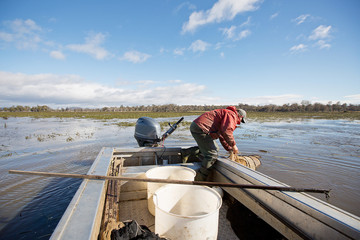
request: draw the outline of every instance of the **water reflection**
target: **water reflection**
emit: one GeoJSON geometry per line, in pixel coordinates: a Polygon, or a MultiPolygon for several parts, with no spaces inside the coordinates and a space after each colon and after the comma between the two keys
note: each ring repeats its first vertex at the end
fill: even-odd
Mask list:
{"type": "MultiPolygon", "coordinates": [[[[119,127],[116,123],[123,121],[135,122],[137,119],[104,121],[84,119],[56,119],[10,118],[0,119],[0,236],[5,239],[48,239],[82,180],[54,178],[32,177],[17,175],[9,175],[8,170],[12,169],[72,173],[86,173],[102,147],[138,147],[134,136],[134,127],[119,127]]],[[[359,184],[360,180],[360,121],[332,120],[272,121],[257,121],[253,120],[235,131],[235,138],[242,153],[247,154],[256,154],[261,156],[262,164],[258,170],[292,186],[299,187],[333,188],[330,203],[360,216],[358,205],[360,198],[359,184]]],[[[166,146],[194,146],[195,142],[187,128],[180,126],[166,141],[166,146]]],[[[176,122],[178,118],[163,119],[156,120],[163,121],[176,122]]],[[[197,116],[187,116],[184,121],[191,121],[197,116]]],[[[323,195],[315,195],[321,199],[323,195]]],[[[222,154],[226,153],[223,149],[222,154]]]]}

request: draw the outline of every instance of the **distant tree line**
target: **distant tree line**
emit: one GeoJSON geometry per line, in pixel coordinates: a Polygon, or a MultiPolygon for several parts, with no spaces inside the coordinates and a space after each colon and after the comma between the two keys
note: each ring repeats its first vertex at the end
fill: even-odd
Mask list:
{"type": "Polygon", "coordinates": [[[0,108],[1,111],[12,112],[38,112],[55,111],[46,105],[33,107],[25,106],[17,105],[19,106],[6,107],[0,108]]]}
{"type": "MultiPolygon", "coordinates": [[[[219,108],[225,108],[229,105],[186,105],[166,104],[164,105],[155,105],[125,106],[96,108],[69,108],[53,109],[45,105],[33,107],[25,106],[16,106],[0,108],[0,111],[13,112],[44,112],[48,111],[65,112],[140,112],[185,112],[198,111],[196,112],[208,111],[219,108]]],[[[356,111],[360,111],[360,105],[349,104],[337,102],[336,103],[328,102],[327,104],[317,103],[312,104],[308,101],[304,100],[299,105],[298,103],[278,105],[270,104],[269,105],[257,106],[245,104],[239,104],[235,106],[250,112],[335,112],[356,111]]]]}

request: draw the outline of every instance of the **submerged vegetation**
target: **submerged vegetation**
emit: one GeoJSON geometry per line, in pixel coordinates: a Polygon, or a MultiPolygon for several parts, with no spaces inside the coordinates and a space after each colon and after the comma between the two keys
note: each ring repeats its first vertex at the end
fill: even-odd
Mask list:
{"type": "MultiPolygon", "coordinates": [[[[20,117],[43,118],[77,118],[102,119],[104,120],[109,119],[136,119],[145,116],[155,118],[167,118],[171,117],[194,116],[202,114],[204,112],[58,112],[0,112],[0,117],[6,119],[10,117],[20,117]]],[[[248,112],[248,119],[262,119],[277,118],[281,119],[294,118],[307,118],[330,119],[347,119],[360,120],[360,111],[349,111],[345,112],[248,112]]],[[[121,127],[132,126],[133,123],[121,122],[117,124],[121,127]]]]}
{"type": "Polygon", "coordinates": [[[136,119],[145,116],[155,118],[180,117],[184,116],[197,115],[201,114],[203,112],[105,112],[101,111],[81,112],[73,111],[69,112],[53,111],[49,111],[47,112],[0,112],[0,117],[4,118],[13,117],[22,117],[45,118],[80,118],[103,119],[136,119]]]}

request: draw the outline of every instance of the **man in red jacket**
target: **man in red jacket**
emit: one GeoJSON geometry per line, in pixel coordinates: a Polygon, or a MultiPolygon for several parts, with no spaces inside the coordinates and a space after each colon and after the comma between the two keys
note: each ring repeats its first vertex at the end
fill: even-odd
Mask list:
{"type": "Polygon", "coordinates": [[[206,180],[209,173],[209,169],[215,162],[217,160],[219,147],[215,141],[218,137],[225,150],[232,151],[236,154],[239,152],[233,136],[233,132],[240,123],[246,123],[246,112],[242,109],[237,110],[235,106],[230,106],[225,109],[218,109],[204,113],[192,122],[190,129],[192,135],[197,143],[201,153],[205,156],[202,162],[202,166],[196,176],[196,180],[206,180]]]}

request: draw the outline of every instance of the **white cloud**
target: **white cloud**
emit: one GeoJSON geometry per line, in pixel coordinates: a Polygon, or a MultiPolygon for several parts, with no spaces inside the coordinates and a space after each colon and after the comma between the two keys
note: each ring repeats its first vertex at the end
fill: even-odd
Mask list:
{"type": "Polygon", "coordinates": [[[154,81],[142,81],[142,84],[148,84],[146,88],[138,88],[139,81],[128,84],[126,89],[119,87],[115,87],[107,86],[102,84],[89,82],[79,76],[72,75],[39,74],[29,75],[20,73],[0,72],[0,92],[5,93],[0,95],[0,100],[2,106],[23,105],[48,105],[54,108],[64,106],[96,107],[107,106],[132,105],[140,105],[163,104],[173,103],[181,105],[188,104],[207,104],[216,101],[217,99],[204,95],[206,86],[193,83],[184,83],[178,80],[174,80],[170,86],[168,81],[162,82],[157,82],[156,86],[154,81]]]}
{"type": "Polygon", "coordinates": [[[177,80],[179,79],[175,80],[170,80],[167,82],[172,83],[180,83],[183,81],[181,80],[177,80]]]}
{"type": "Polygon", "coordinates": [[[335,103],[339,101],[342,103],[355,104],[360,104],[360,94],[351,95],[345,96],[341,99],[330,99],[315,97],[305,97],[302,95],[289,93],[289,94],[276,95],[264,96],[259,96],[248,98],[243,98],[237,101],[237,102],[244,103],[251,105],[265,105],[272,104],[276,105],[291,104],[295,103],[300,104],[305,99],[309,99],[311,103],[316,103],[327,104],[330,102],[335,103]]]}
{"type": "Polygon", "coordinates": [[[278,16],[279,14],[280,13],[275,13],[270,16],[270,20],[272,20],[278,16]]]}
{"type": "Polygon", "coordinates": [[[99,60],[102,60],[106,58],[111,56],[111,55],[107,50],[102,47],[101,46],[105,40],[106,36],[104,34],[100,33],[94,34],[95,33],[90,33],[85,39],[85,43],[83,44],[73,44],[67,45],[67,48],[73,51],[88,54],[99,60]]]}
{"type": "Polygon", "coordinates": [[[140,80],[142,81],[137,81],[136,83],[141,85],[143,86],[146,85],[144,86],[151,85],[152,85],[156,83],[156,81],[150,80],[140,80]]]}
{"type": "Polygon", "coordinates": [[[185,8],[186,9],[191,10],[195,10],[196,8],[196,6],[195,5],[190,3],[191,2],[184,2],[182,3],[177,7],[176,8],[174,11],[174,13],[178,13],[181,10],[185,8]]]}
{"type": "MultiPolygon", "coordinates": [[[[66,102],[71,101],[79,101],[88,99],[95,96],[93,91],[88,91],[91,89],[98,89],[98,85],[94,84],[84,83],[80,77],[71,75],[62,76],[51,74],[42,74],[28,75],[20,73],[16,73],[0,72],[1,91],[5,91],[8,93],[4,97],[11,101],[38,102],[52,102],[62,101],[66,102]]],[[[3,101],[7,99],[2,99],[3,101]]]]}
{"type": "Polygon", "coordinates": [[[328,38],[330,35],[330,33],[332,26],[328,26],[320,25],[320,26],[313,30],[312,34],[309,37],[310,40],[314,40],[328,38]]]}
{"type": "Polygon", "coordinates": [[[238,27],[242,28],[241,27],[249,26],[251,23],[251,17],[248,17],[246,21],[239,25],[241,26],[238,27]]]}
{"type": "Polygon", "coordinates": [[[217,44],[216,42],[214,49],[217,50],[221,48],[222,48],[225,43],[223,42],[218,42],[217,44]]]}
{"type": "Polygon", "coordinates": [[[177,48],[173,51],[175,55],[179,55],[180,56],[184,55],[185,48],[177,48]]]}
{"type": "Polygon", "coordinates": [[[53,17],[51,17],[51,19],[50,17],[48,21],[51,23],[56,23],[57,21],[57,19],[53,17]]]}
{"type": "Polygon", "coordinates": [[[266,96],[260,96],[249,98],[244,98],[239,100],[239,102],[245,103],[251,105],[265,105],[270,104],[281,105],[289,103],[296,103],[300,102],[303,98],[303,96],[302,95],[292,94],[282,94],[284,95],[266,96]]]}
{"type": "Polygon", "coordinates": [[[343,97],[348,100],[346,101],[353,104],[360,104],[360,94],[356,94],[354,95],[348,95],[343,97]]]}
{"type": "Polygon", "coordinates": [[[162,54],[168,52],[168,50],[166,50],[166,49],[162,47],[162,49],[161,47],[159,51],[161,55],[162,54]]]}
{"type": "Polygon", "coordinates": [[[234,38],[235,34],[235,31],[237,27],[233,25],[234,26],[229,27],[231,28],[225,28],[221,29],[223,32],[223,36],[224,34],[226,38],[230,39],[234,38]]]}
{"type": "Polygon", "coordinates": [[[56,59],[63,60],[65,59],[65,55],[60,51],[51,51],[50,54],[51,57],[56,59]]]}
{"type": "Polygon", "coordinates": [[[246,21],[241,24],[242,25],[236,26],[232,25],[231,27],[227,28],[222,28],[220,29],[225,37],[234,41],[237,41],[247,37],[251,34],[251,31],[247,29],[245,30],[239,30],[245,26],[251,25],[250,24],[251,19],[249,16],[246,21]]]}
{"type": "MultiPolygon", "coordinates": [[[[297,38],[300,39],[305,40],[309,41],[309,40],[313,41],[310,47],[316,47],[320,49],[327,49],[331,48],[331,44],[329,42],[331,36],[330,35],[332,26],[327,26],[321,25],[314,29],[309,37],[305,37],[304,35],[301,35],[297,38]]],[[[308,46],[303,44],[299,44],[290,48],[290,52],[292,53],[296,53],[303,52],[307,50],[308,50],[308,46]]],[[[306,19],[308,15],[301,15],[300,17],[296,18],[298,19],[302,17],[300,22],[305,20],[306,19]]]]}
{"type": "Polygon", "coordinates": [[[197,40],[195,41],[190,45],[189,49],[193,51],[194,52],[200,52],[198,51],[203,52],[207,50],[207,49],[211,44],[208,43],[201,40],[197,40]]]}
{"type": "Polygon", "coordinates": [[[172,103],[181,105],[200,104],[205,104],[215,100],[215,98],[207,97],[202,94],[206,88],[204,85],[200,85],[191,83],[183,83],[175,85],[163,87],[158,87],[151,89],[151,91],[144,93],[143,96],[145,98],[151,99],[151,103],[158,104],[172,103]]]}
{"type": "Polygon", "coordinates": [[[240,32],[237,38],[239,40],[240,40],[247,37],[251,34],[251,31],[249,30],[244,30],[240,32]]]}
{"type": "Polygon", "coordinates": [[[194,32],[200,26],[216,22],[218,23],[221,22],[234,19],[236,15],[244,12],[253,11],[258,8],[257,4],[261,2],[261,0],[219,0],[214,4],[212,8],[205,11],[202,10],[194,12],[190,15],[189,20],[183,24],[182,29],[182,33],[190,32],[194,32]]]}
{"type": "MultiPolygon", "coordinates": [[[[58,51],[52,50],[48,49],[57,46],[58,49],[61,44],[57,44],[51,41],[43,40],[42,35],[45,31],[34,21],[30,19],[25,20],[21,19],[16,19],[12,21],[5,21],[4,24],[8,31],[0,31],[0,40],[5,42],[14,44],[16,48],[21,49],[30,49],[35,50],[41,47],[46,51],[50,52],[50,56],[57,59],[64,59],[65,57],[63,53],[58,51]]],[[[66,46],[66,50],[67,49],[77,52],[88,54],[99,60],[101,60],[112,56],[106,49],[101,46],[104,42],[106,38],[105,34],[99,33],[90,33],[85,39],[85,43],[81,44],[70,44],[66,46]]]]}
{"type": "Polygon", "coordinates": [[[332,45],[328,43],[323,40],[319,40],[318,42],[317,40],[316,46],[317,46],[321,49],[329,49],[331,46],[332,45]]]}
{"type": "Polygon", "coordinates": [[[42,28],[36,24],[36,22],[30,19],[25,20],[21,19],[16,19],[12,21],[5,21],[4,24],[8,31],[4,31],[0,32],[0,40],[12,43],[14,43],[16,48],[21,49],[37,49],[39,44],[43,42],[40,34],[42,33],[42,28]]]}
{"type": "Polygon", "coordinates": [[[290,52],[292,53],[296,53],[306,51],[307,49],[307,45],[301,44],[297,45],[296,45],[290,48],[290,52]]]}
{"type": "Polygon", "coordinates": [[[24,34],[30,34],[34,32],[35,31],[41,31],[42,29],[41,27],[36,24],[36,22],[30,19],[24,20],[20,19],[16,19],[16,20],[8,22],[8,23],[11,28],[15,33],[24,34]]]}
{"type": "Polygon", "coordinates": [[[297,17],[298,18],[291,20],[295,22],[296,22],[297,25],[299,25],[303,23],[303,21],[304,23],[306,19],[310,17],[310,15],[308,14],[304,14],[297,17]]]}
{"type": "Polygon", "coordinates": [[[4,32],[0,32],[0,40],[2,40],[8,42],[12,42],[14,38],[13,34],[8,33],[4,32]]]}
{"type": "Polygon", "coordinates": [[[144,62],[151,57],[151,55],[144,53],[143,53],[136,51],[127,51],[120,60],[125,60],[134,63],[140,63],[144,62]]]}
{"type": "MultiPolygon", "coordinates": [[[[0,100],[1,106],[26,105],[30,106],[43,105],[47,105],[54,108],[70,106],[91,107],[116,106],[124,105],[127,106],[138,105],[167,104],[172,103],[182,105],[224,104],[224,98],[212,97],[207,97],[208,92],[205,86],[194,83],[186,83],[180,80],[172,80],[160,82],[151,80],[121,83],[116,87],[87,81],[79,76],[75,75],[37,74],[30,75],[21,73],[4,72],[0,71],[0,100]],[[142,85],[147,84],[145,88],[139,88],[139,84],[142,85]],[[126,89],[122,86],[126,83],[126,89]]],[[[290,103],[300,103],[305,97],[297,94],[284,94],[280,95],[261,96],[231,100],[226,102],[244,103],[252,105],[258,105],[273,104],[280,105],[290,103]]],[[[344,97],[346,103],[360,104],[360,94],[349,95],[344,97]]],[[[317,102],[320,100],[311,99],[317,102]]],[[[329,102],[324,100],[323,103],[329,102]]]]}

